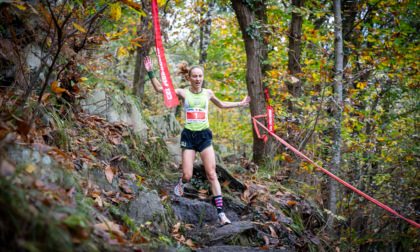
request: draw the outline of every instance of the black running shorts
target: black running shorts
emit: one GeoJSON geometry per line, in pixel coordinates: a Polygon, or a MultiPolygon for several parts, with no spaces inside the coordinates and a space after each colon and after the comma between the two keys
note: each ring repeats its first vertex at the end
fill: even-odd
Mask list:
{"type": "Polygon", "coordinates": [[[206,129],[201,131],[193,131],[186,129],[184,129],[181,134],[181,148],[184,149],[189,149],[201,152],[212,145],[212,137],[213,139],[212,133],[210,129],[206,129]]]}

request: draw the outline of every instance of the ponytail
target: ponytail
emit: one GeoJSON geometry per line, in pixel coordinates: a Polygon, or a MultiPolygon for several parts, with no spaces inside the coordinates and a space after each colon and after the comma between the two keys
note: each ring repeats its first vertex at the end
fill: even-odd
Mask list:
{"type": "Polygon", "coordinates": [[[196,68],[197,68],[201,69],[204,74],[204,69],[202,67],[198,66],[192,66],[190,69],[188,66],[188,62],[184,61],[182,61],[177,65],[176,66],[179,70],[178,69],[177,75],[179,75],[185,78],[185,80],[188,80],[188,78],[190,75],[192,70],[196,68]]]}

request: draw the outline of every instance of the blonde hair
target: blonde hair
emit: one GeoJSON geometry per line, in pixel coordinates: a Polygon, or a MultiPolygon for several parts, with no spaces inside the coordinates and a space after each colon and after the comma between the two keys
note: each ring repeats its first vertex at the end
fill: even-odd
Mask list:
{"type": "Polygon", "coordinates": [[[184,77],[187,81],[190,75],[192,70],[196,68],[197,68],[201,69],[204,74],[204,69],[202,67],[198,66],[193,66],[190,68],[189,69],[188,62],[184,61],[182,61],[177,65],[176,66],[179,70],[178,69],[177,75],[184,77]]]}

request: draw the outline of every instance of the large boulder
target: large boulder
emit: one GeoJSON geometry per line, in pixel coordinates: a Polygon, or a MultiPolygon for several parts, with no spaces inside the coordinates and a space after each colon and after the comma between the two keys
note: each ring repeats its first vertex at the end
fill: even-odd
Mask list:
{"type": "Polygon", "coordinates": [[[34,175],[45,183],[54,183],[64,188],[69,188],[77,183],[76,182],[74,177],[75,175],[72,168],[70,168],[72,164],[69,161],[67,169],[65,166],[59,164],[47,154],[43,153],[51,150],[51,147],[36,145],[40,148],[37,149],[31,146],[27,146],[15,144],[9,144],[3,148],[5,148],[6,155],[10,161],[12,161],[16,166],[25,167],[26,170],[34,175]]]}
{"type": "MultiPolygon", "coordinates": [[[[212,198],[203,199],[199,200],[194,200],[183,197],[172,196],[172,209],[176,218],[180,221],[187,223],[193,224],[197,226],[209,224],[219,224],[219,219],[217,213],[216,207],[212,203],[212,198]]],[[[233,222],[240,221],[240,217],[237,213],[242,211],[243,207],[234,202],[233,202],[226,198],[223,199],[224,206],[224,210],[228,218],[233,222]]],[[[193,196],[193,195],[186,193],[187,197],[193,196]]]]}
{"type": "Polygon", "coordinates": [[[153,191],[149,192],[142,191],[137,193],[135,198],[130,201],[126,206],[125,211],[128,217],[129,217],[139,224],[143,224],[150,221],[153,222],[158,222],[158,224],[161,224],[163,219],[165,215],[165,210],[157,193],[153,191]]]}
{"type": "Polygon", "coordinates": [[[88,95],[86,99],[81,102],[83,109],[89,113],[94,114],[107,119],[110,123],[123,121],[127,124],[132,126],[135,133],[139,134],[142,139],[147,139],[148,132],[147,131],[148,128],[144,119],[139,109],[138,103],[130,96],[124,96],[116,94],[112,97],[108,94],[102,89],[95,89],[88,95]]]}
{"type": "Polygon", "coordinates": [[[183,128],[179,124],[175,117],[172,113],[167,114],[154,116],[148,118],[152,125],[154,132],[165,141],[168,149],[169,157],[171,161],[178,164],[182,162],[182,150],[180,146],[180,134],[183,128]]]}

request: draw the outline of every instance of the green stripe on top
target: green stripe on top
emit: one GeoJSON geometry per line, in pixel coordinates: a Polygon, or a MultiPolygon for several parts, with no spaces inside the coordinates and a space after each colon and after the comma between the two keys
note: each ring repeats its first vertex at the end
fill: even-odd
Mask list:
{"type": "Polygon", "coordinates": [[[208,108],[209,102],[206,89],[202,89],[201,93],[196,94],[190,91],[190,89],[186,89],[184,104],[185,122],[185,128],[192,131],[200,131],[209,128],[208,113],[208,108]]]}

